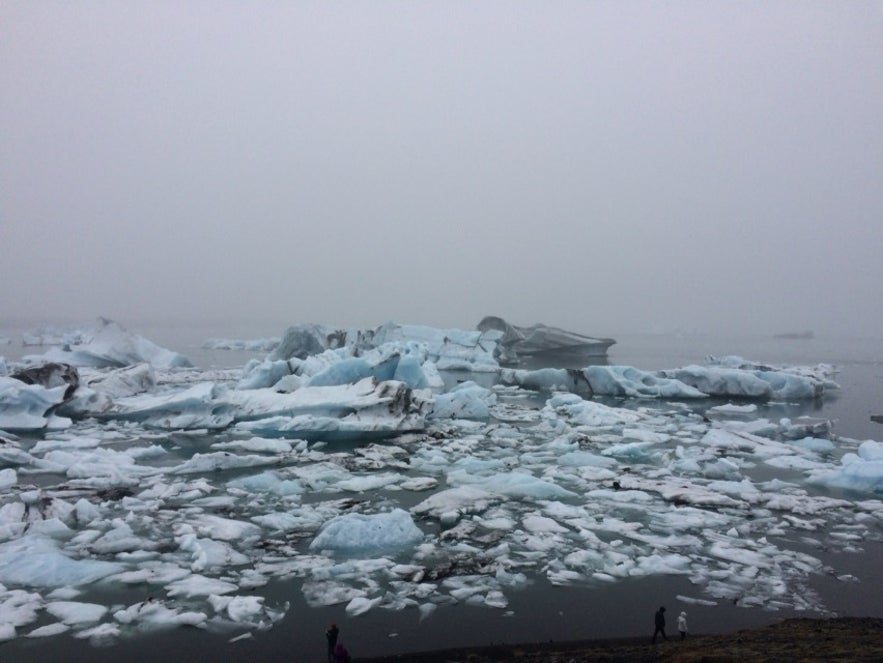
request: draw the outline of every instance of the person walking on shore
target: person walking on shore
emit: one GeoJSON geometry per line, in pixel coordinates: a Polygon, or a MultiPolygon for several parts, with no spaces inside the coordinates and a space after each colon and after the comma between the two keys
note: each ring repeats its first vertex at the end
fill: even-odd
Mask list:
{"type": "Polygon", "coordinates": [[[687,623],[686,619],[687,615],[685,611],[682,611],[678,618],[678,630],[680,634],[680,639],[683,640],[685,639],[687,632],[687,623]]]}
{"type": "Polygon", "coordinates": [[[667,637],[665,633],[665,607],[661,606],[655,614],[655,628],[652,641],[655,645],[657,634],[661,634],[663,639],[667,641],[667,637]]]}
{"type": "Polygon", "coordinates": [[[339,634],[339,630],[335,623],[332,623],[326,631],[327,647],[327,653],[328,663],[332,663],[339,634]]]}

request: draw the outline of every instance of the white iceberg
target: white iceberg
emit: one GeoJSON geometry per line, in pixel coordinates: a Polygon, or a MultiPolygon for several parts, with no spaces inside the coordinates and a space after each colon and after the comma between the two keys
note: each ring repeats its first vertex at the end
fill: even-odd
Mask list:
{"type": "Polygon", "coordinates": [[[50,388],[35,384],[26,384],[18,379],[0,376],[0,429],[15,431],[62,429],[71,425],[71,420],[54,415],[54,410],[64,401],[67,385],[62,385],[50,388]]]}
{"type": "Polygon", "coordinates": [[[192,365],[188,359],[179,353],[163,348],[143,337],[129,332],[113,321],[100,319],[101,326],[90,339],[83,342],[51,349],[42,355],[33,355],[23,358],[29,363],[48,361],[62,362],[79,367],[108,368],[118,368],[146,362],[157,368],[166,369],[188,367],[192,365]]]}

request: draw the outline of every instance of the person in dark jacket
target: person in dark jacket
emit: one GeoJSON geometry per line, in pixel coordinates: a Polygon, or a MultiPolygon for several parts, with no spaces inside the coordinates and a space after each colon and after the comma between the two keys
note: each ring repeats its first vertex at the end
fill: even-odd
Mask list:
{"type": "Polygon", "coordinates": [[[328,653],[328,663],[332,663],[339,633],[339,630],[335,623],[332,623],[326,631],[326,636],[328,647],[327,651],[328,653]]]}
{"type": "Polygon", "coordinates": [[[665,631],[665,607],[661,606],[655,614],[655,628],[652,641],[655,645],[657,634],[661,634],[664,640],[668,640],[665,631]]]}

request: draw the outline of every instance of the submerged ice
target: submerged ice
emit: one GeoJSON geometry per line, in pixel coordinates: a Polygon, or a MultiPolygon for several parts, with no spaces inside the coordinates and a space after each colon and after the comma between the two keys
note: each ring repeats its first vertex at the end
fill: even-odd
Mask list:
{"type": "Polygon", "coordinates": [[[139,342],[109,341],[112,329],[61,352],[79,362],[78,387],[27,384],[9,376],[0,379],[0,522],[0,638],[51,636],[67,632],[102,643],[144,632],[183,625],[245,632],[272,627],[289,609],[262,589],[282,581],[294,582],[310,606],[343,605],[352,618],[373,610],[411,610],[429,620],[438,607],[462,603],[504,610],[511,594],[535,582],[591,586],[658,574],[682,576],[696,587],[688,601],[706,605],[725,600],[747,607],[825,611],[809,587],[813,574],[838,574],[799,544],[807,537],[829,550],[858,551],[865,541],[883,539],[883,445],[837,437],[829,420],[782,417],[779,401],[822,398],[836,388],[831,367],[772,367],[733,357],[661,372],[613,365],[530,371],[500,368],[493,350],[495,334],[388,325],[366,335],[336,334],[315,325],[290,329],[268,356],[233,372],[190,370],[139,342]],[[137,587],[150,599],[126,605],[101,603],[92,587],[137,587]],[[470,370],[451,380],[449,369],[470,370]]]}

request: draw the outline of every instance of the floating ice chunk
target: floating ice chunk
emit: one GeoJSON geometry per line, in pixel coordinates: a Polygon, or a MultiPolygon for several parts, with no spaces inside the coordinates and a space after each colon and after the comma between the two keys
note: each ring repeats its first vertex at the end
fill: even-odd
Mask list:
{"type": "Polygon", "coordinates": [[[116,563],[90,559],[74,559],[62,553],[51,539],[44,536],[34,535],[26,535],[19,539],[0,544],[0,582],[35,587],[54,587],[75,586],[92,582],[123,570],[123,566],[116,563]]]}
{"type": "Polygon", "coordinates": [[[422,540],[423,534],[406,511],[398,508],[389,512],[369,515],[357,514],[347,514],[335,517],[322,528],[310,545],[312,550],[330,550],[341,553],[356,554],[374,554],[382,552],[394,552],[412,547],[422,540]]]}
{"type": "Polygon", "coordinates": [[[120,629],[116,624],[110,623],[103,623],[96,626],[82,630],[78,630],[73,633],[73,637],[80,639],[88,639],[93,646],[107,646],[113,643],[120,635],[120,629]]]}
{"type": "Polygon", "coordinates": [[[522,520],[522,524],[525,530],[534,533],[566,533],[570,531],[568,528],[562,526],[556,521],[547,517],[534,514],[528,514],[522,520]]]}
{"type": "Polygon", "coordinates": [[[0,624],[11,626],[14,638],[15,629],[32,623],[37,620],[37,614],[44,604],[42,597],[38,594],[18,589],[7,590],[0,585],[0,624]]]}
{"type": "Polygon", "coordinates": [[[719,604],[715,601],[690,597],[683,595],[676,595],[676,600],[692,605],[713,606],[719,604]]]}
{"type": "Polygon", "coordinates": [[[556,420],[560,415],[564,417],[573,425],[582,425],[596,427],[616,426],[639,421],[644,417],[641,413],[621,408],[615,408],[592,401],[587,401],[574,394],[562,394],[553,395],[548,401],[543,411],[544,418],[556,420]]]}
{"type": "Polygon", "coordinates": [[[659,454],[654,448],[655,442],[628,442],[626,443],[610,445],[602,451],[603,455],[619,459],[622,461],[644,463],[655,461],[659,454]]]}
{"type": "Polygon", "coordinates": [[[268,471],[260,474],[235,479],[228,482],[227,486],[233,488],[242,489],[251,492],[266,492],[282,496],[289,496],[298,495],[304,493],[306,489],[303,483],[297,479],[281,479],[277,473],[272,471],[268,471]]]}
{"type": "Polygon", "coordinates": [[[100,447],[86,451],[68,451],[56,449],[45,454],[43,460],[60,468],[70,478],[77,479],[80,484],[99,487],[136,485],[141,477],[156,475],[158,469],[138,464],[133,456],[134,447],[123,451],[100,447]]]}
{"type": "Polygon", "coordinates": [[[224,428],[230,425],[234,419],[231,405],[222,398],[227,392],[226,388],[211,382],[205,382],[180,391],[157,395],[143,395],[118,399],[112,408],[99,416],[105,419],[116,419],[139,422],[148,427],[165,429],[224,428]]]}
{"type": "Polygon", "coordinates": [[[768,366],[736,356],[715,357],[709,356],[706,363],[710,365],[744,370],[769,383],[772,390],[771,397],[778,400],[797,400],[822,397],[831,391],[839,389],[839,385],[831,379],[836,371],[831,365],[819,364],[815,366],[798,366],[782,367],[768,366]]]}
{"type": "Polygon", "coordinates": [[[810,472],[808,480],[813,483],[860,492],[883,493],[883,443],[872,440],[866,440],[859,446],[857,454],[846,453],[842,458],[840,467],[832,470],[818,469],[810,472]]]}
{"type": "MultiPolygon", "coordinates": [[[[281,359],[279,360],[266,360],[262,361],[254,360],[249,361],[243,368],[241,377],[236,385],[237,389],[247,390],[274,387],[281,379],[293,376],[294,372],[293,362],[281,359]]],[[[299,384],[303,381],[299,376],[295,376],[299,384]]]]}
{"type": "Polygon", "coordinates": [[[500,369],[494,355],[501,334],[495,331],[485,332],[455,329],[442,329],[417,325],[401,325],[389,322],[378,327],[373,334],[373,342],[375,346],[396,342],[417,341],[426,345],[429,358],[435,363],[439,370],[465,370],[477,372],[486,371],[496,372],[500,369]]]}
{"type": "Polygon", "coordinates": [[[227,442],[211,444],[213,449],[228,449],[246,451],[260,453],[283,454],[292,452],[292,442],[285,440],[254,437],[247,440],[235,440],[227,442]]]}
{"type": "Polygon", "coordinates": [[[122,572],[108,577],[108,581],[121,582],[127,584],[139,584],[144,583],[162,585],[185,578],[191,574],[188,570],[173,563],[157,561],[148,561],[140,564],[138,569],[122,572]]]}
{"type": "Polygon", "coordinates": [[[734,418],[738,419],[750,417],[755,417],[757,410],[757,405],[753,404],[739,405],[729,404],[710,407],[705,414],[721,418],[734,418]]]}
{"type": "Polygon", "coordinates": [[[496,404],[497,399],[496,394],[490,390],[480,386],[470,380],[458,385],[447,393],[436,395],[431,416],[436,419],[447,418],[481,420],[487,420],[490,415],[490,408],[496,404]]]}
{"type": "Polygon", "coordinates": [[[53,348],[43,355],[25,357],[26,362],[43,359],[63,362],[76,366],[100,368],[118,368],[146,362],[157,368],[167,369],[193,366],[188,359],[179,353],[160,347],[142,336],[130,333],[113,321],[102,319],[100,328],[89,340],[79,344],[70,345],[70,349],[53,348]]]}
{"type": "Polygon", "coordinates": [[[264,612],[264,597],[256,596],[216,596],[209,596],[209,602],[217,613],[225,613],[231,621],[241,624],[255,624],[259,623],[264,612]]]}
{"type": "Polygon", "coordinates": [[[768,381],[748,371],[734,368],[710,367],[692,365],[683,368],[659,371],[664,377],[672,378],[695,388],[708,396],[767,399],[773,394],[773,388],[768,381]]]}
{"type": "Polygon", "coordinates": [[[6,491],[18,482],[17,472],[13,469],[7,468],[0,471],[0,491],[6,491]]]}
{"type": "Polygon", "coordinates": [[[303,438],[338,439],[369,436],[382,437],[413,430],[422,430],[425,426],[425,416],[433,402],[429,390],[413,390],[403,383],[395,381],[376,382],[372,377],[353,384],[325,387],[304,387],[291,394],[279,394],[271,390],[233,391],[227,396],[239,423],[238,428],[266,435],[294,436],[303,438]]]}
{"type": "Polygon", "coordinates": [[[644,371],[628,366],[591,366],[584,369],[584,373],[591,387],[592,391],[596,395],[661,398],[704,398],[707,394],[679,380],[662,375],[644,371]]]}
{"type": "Polygon", "coordinates": [[[591,388],[584,372],[576,370],[552,368],[545,368],[540,370],[503,369],[500,374],[500,383],[504,385],[514,385],[526,389],[537,391],[563,391],[577,393],[591,393],[591,388]]]}
{"type": "Polygon", "coordinates": [[[213,350],[236,350],[252,352],[269,352],[275,349],[279,344],[281,339],[277,337],[268,337],[270,338],[246,339],[234,339],[212,338],[208,339],[202,344],[202,348],[213,350]]]}
{"type": "Polygon", "coordinates": [[[459,519],[461,515],[471,513],[479,513],[485,510],[492,504],[501,501],[500,496],[484,489],[473,485],[465,485],[454,488],[450,488],[434,494],[411,508],[412,513],[419,515],[428,515],[439,519],[445,523],[452,523],[459,519]]]}
{"type": "Polygon", "coordinates": [[[99,604],[68,601],[53,601],[46,604],[45,608],[47,612],[61,620],[62,623],[73,626],[97,622],[108,612],[108,607],[99,604]]]}
{"type": "Polygon", "coordinates": [[[390,472],[385,473],[373,473],[361,476],[354,476],[339,482],[335,486],[336,489],[352,492],[363,492],[382,488],[393,485],[399,482],[402,477],[398,473],[390,472]]]}
{"type": "Polygon", "coordinates": [[[151,599],[131,605],[127,608],[115,611],[113,617],[117,622],[127,625],[136,625],[139,630],[148,632],[180,625],[185,625],[198,627],[204,625],[208,618],[205,613],[193,611],[183,612],[176,608],[170,608],[165,602],[151,599]]]}
{"type": "Polygon", "coordinates": [[[242,521],[209,514],[201,514],[188,521],[200,535],[223,541],[233,541],[260,536],[260,528],[253,524],[242,521]]]}
{"type": "Polygon", "coordinates": [[[865,461],[883,461],[883,443],[872,440],[867,440],[862,442],[858,449],[858,456],[865,461]]]}
{"type": "Polygon", "coordinates": [[[67,384],[49,388],[36,384],[27,384],[17,379],[0,376],[0,429],[12,431],[41,430],[57,430],[69,427],[72,421],[54,416],[51,411],[64,400],[67,384]]]}
{"type": "Polygon", "coordinates": [[[71,627],[61,622],[46,625],[36,628],[25,634],[25,637],[32,638],[48,637],[57,635],[69,631],[71,627]]]}
{"type": "Polygon", "coordinates": [[[218,579],[206,577],[198,574],[194,574],[182,579],[174,581],[166,585],[166,590],[171,597],[182,596],[190,598],[198,596],[206,596],[227,594],[238,590],[238,585],[218,579]]]}
{"type": "Polygon", "coordinates": [[[226,452],[214,452],[205,454],[196,453],[188,460],[175,467],[168,470],[168,474],[200,474],[214,471],[255,467],[278,464],[278,460],[275,456],[257,455],[239,455],[226,452]]]}
{"type": "Polygon", "coordinates": [[[133,366],[108,371],[96,372],[83,372],[82,375],[85,386],[113,398],[127,397],[153,390],[156,386],[156,376],[152,365],[148,363],[141,363],[133,366]]]}
{"type": "Polygon", "coordinates": [[[382,601],[382,597],[378,597],[373,599],[369,599],[364,597],[355,597],[350,600],[346,607],[346,611],[349,616],[357,616],[365,613],[377,605],[382,601]]]}
{"type": "Polygon", "coordinates": [[[152,550],[157,546],[154,542],[143,538],[136,535],[127,523],[120,521],[115,521],[115,527],[103,534],[89,545],[90,551],[100,554],[109,554],[127,551],[152,550]]]}
{"type": "Polygon", "coordinates": [[[417,491],[417,492],[434,489],[438,486],[438,480],[432,477],[412,477],[401,482],[399,485],[403,490],[417,491]]]}
{"type": "Polygon", "coordinates": [[[331,364],[324,370],[310,377],[306,382],[306,386],[335,386],[355,383],[366,378],[373,378],[379,381],[391,380],[394,376],[399,360],[399,355],[395,354],[373,365],[361,357],[346,358],[331,364]]]}
{"type": "Polygon", "coordinates": [[[196,572],[201,572],[206,570],[236,566],[241,566],[249,563],[250,559],[234,549],[227,543],[209,538],[200,538],[192,534],[176,537],[181,550],[190,552],[192,561],[189,568],[196,572]]]}
{"type": "Polygon", "coordinates": [[[573,467],[584,467],[588,466],[592,467],[609,468],[617,467],[620,464],[612,458],[602,456],[585,451],[574,451],[560,455],[557,460],[559,465],[573,467]]]}
{"type": "Polygon", "coordinates": [[[576,495],[552,482],[537,477],[525,471],[514,471],[510,473],[499,473],[487,476],[471,474],[463,471],[453,471],[448,474],[448,481],[449,485],[479,484],[483,489],[509,498],[522,499],[549,500],[572,498],[576,495]]]}

